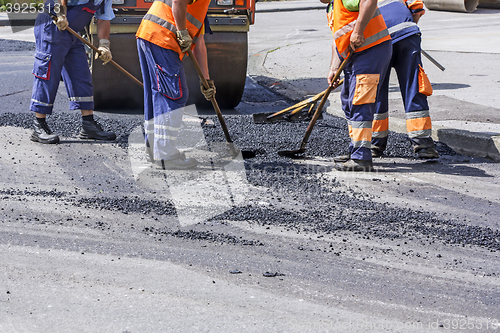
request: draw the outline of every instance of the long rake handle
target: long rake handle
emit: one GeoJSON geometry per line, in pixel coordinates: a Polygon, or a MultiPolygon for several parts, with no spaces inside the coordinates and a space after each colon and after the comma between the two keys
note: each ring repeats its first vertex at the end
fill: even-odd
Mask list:
{"type": "Polygon", "coordinates": [[[446,70],[445,69],[445,67],[444,67],[431,56],[425,51],[422,48],[421,50],[421,54],[423,55],[429,60],[442,71],[446,70]]]}
{"type": "MultiPolygon", "coordinates": [[[[307,99],[297,103],[294,105],[286,108],[273,114],[268,116],[267,119],[270,119],[284,113],[293,109],[299,108],[304,109],[300,107],[306,106],[310,104],[312,104],[312,108],[316,104],[319,99],[323,97],[323,95],[327,92],[328,88],[322,92],[312,97],[308,98],[307,99]]],[[[343,83],[344,79],[340,79],[339,86],[343,83]]]]}
{"type": "MultiPolygon", "coordinates": [[[[93,50],[98,53],[100,53],[97,47],[96,47],[81,36],[71,28],[69,26],[64,30],[66,30],[78,39],[88,46],[93,50]]],[[[143,88],[143,83],[140,81],[135,77],[114,61],[110,60],[109,62],[124,74],[134,81],[137,84],[143,88]]]]}
{"type": "Polygon", "coordinates": [[[284,113],[291,110],[308,104],[312,102],[316,102],[318,100],[322,97],[325,92],[326,94],[327,89],[324,89],[326,90],[316,95],[298,103],[292,106],[286,108],[271,115],[266,118],[269,119],[284,113]]]}
{"type": "MultiPolygon", "coordinates": [[[[229,144],[233,142],[230,136],[224,119],[222,115],[222,113],[214,96],[210,100],[214,108],[222,128],[225,135],[226,140],[229,144]]],[[[189,50],[187,52],[194,66],[205,89],[209,89],[209,84],[205,78],[201,69],[193,54],[191,49],[187,49],[189,50]]]]}
{"type": "Polygon", "coordinates": [[[344,60],[341,64],[334,77],[332,80],[332,83],[327,89],[309,124],[303,139],[301,143],[300,150],[305,150],[308,140],[316,122],[320,115],[323,107],[330,94],[333,89],[334,84],[338,79],[345,66],[351,57],[352,51],[344,60]]]}

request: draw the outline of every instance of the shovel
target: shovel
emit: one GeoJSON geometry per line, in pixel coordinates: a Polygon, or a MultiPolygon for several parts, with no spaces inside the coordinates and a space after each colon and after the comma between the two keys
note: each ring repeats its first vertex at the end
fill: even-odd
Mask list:
{"type": "Polygon", "coordinates": [[[306,146],[310,135],[312,131],[317,120],[321,114],[325,103],[328,98],[330,93],[333,89],[333,85],[338,79],[346,64],[349,60],[353,52],[351,52],[344,60],[341,64],[334,77],[332,80],[332,84],[328,87],[326,91],[323,95],[322,99],[311,120],[308,126],[300,147],[298,150],[282,151],[277,152],[280,156],[291,157],[297,157],[297,155],[304,153],[306,150],[306,146]]]}
{"type": "MultiPolygon", "coordinates": [[[[100,52],[97,47],[96,47],[88,41],[81,36],[71,28],[68,26],[65,30],[67,31],[93,50],[98,54],[100,53],[100,52]]],[[[115,67],[120,71],[131,79],[137,84],[143,88],[143,83],[127,71],[113,60],[110,60],[109,63],[115,67]]],[[[51,13],[49,13],[54,21],[58,20],[57,19],[56,16],[51,13]]]]}
{"type": "MultiPolygon", "coordinates": [[[[255,151],[241,151],[236,148],[231,138],[221,111],[214,95],[210,100],[213,106],[220,123],[230,150],[233,156],[237,156],[241,152],[243,159],[255,157],[255,151]]],[[[191,49],[189,48],[187,52],[194,66],[205,89],[209,89],[209,85],[203,74],[203,73],[191,49]]]]}

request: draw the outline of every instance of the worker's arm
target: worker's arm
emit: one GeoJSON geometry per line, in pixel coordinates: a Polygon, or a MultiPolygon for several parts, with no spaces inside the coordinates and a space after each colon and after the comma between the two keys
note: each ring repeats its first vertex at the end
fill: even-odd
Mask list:
{"type": "MultiPolygon", "coordinates": [[[[332,80],[336,74],[341,64],[341,60],[339,56],[334,42],[332,45],[332,58],[328,75],[327,79],[329,85],[332,85],[332,80]]],[[[337,88],[338,86],[339,80],[338,80],[333,84],[333,88],[337,88]]]]}
{"type": "Polygon", "coordinates": [[[423,14],[423,12],[418,12],[420,13],[412,14],[413,21],[416,23],[418,23],[420,18],[423,14]]]}
{"type": "Polygon", "coordinates": [[[420,17],[424,15],[425,11],[424,7],[424,3],[420,0],[407,0],[406,3],[407,8],[411,11],[412,17],[414,22],[418,24],[420,17]]]}
{"type": "Polygon", "coordinates": [[[173,0],[172,5],[172,12],[175,22],[176,27],[179,31],[187,29],[187,5],[192,3],[192,0],[173,0]]]}
{"type": "Polygon", "coordinates": [[[67,12],[67,0],[59,0],[58,2],[59,6],[58,8],[54,8],[56,13],[56,16],[55,23],[59,30],[65,30],[68,26],[69,24],[66,16],[67,12]]]}
{"type": "Polygon", "coordinates": [[[372,18],[377,8],[377,0],[360,0],[359,7],[359,14],[355,26],[351,35],[350,41],[350,45],[353,50],[356,50],[359,46],[363,44],[364,40],[364,31],[369,22],[372,18]]]}
{"type": "Polygon", "coordinates": [[[109,39],[110,33],[110,21],[108,20],[102,20],[98,19],[97,22],[97,36],[99,39],[109,39]]]}
{"type": "Polygon", "coordinates": [[[207,81],[208,85],[208,89],[204,86],[202,81],[200,79],[200,89],[202,93],[207,100],[211,100],[215,96],[216,90],[215,85],[213,80],[210,80],[207,57],[207,51],[204,36],[204,34],[200,34],[193,50],[193,54],[200,67],[204,77],[207,81]]]}
{"type": "Polygon", "coordinates": [[[96,53],[96,60],[98,56],[103,62],[103,64],[107,64],[108,62],[112,60],[112,56],[110,48],[110,43],[109,39],[110,33],[110,20],[105,20],[97,19],[97,34],[99,41],[98,53],[96,53]]]}
{"type": "Polygon", "coordinates": [[[204,34],[203,34],[199,36],[197,41],[193,50],[193,53],[201,69],[204,76],[207,81],[210,77],[208,68],[207,51],[204,36],[204,34]]]}
{"type": "Polygon", "coordinates": [[[192,0],[173,0],[172,5],[172,14],[174,18],[176,28],[177,28],[176,34],[178,42],[181,48],[181,52],[187,52],[188,49],[190,49],[192,42],[192,37],[187,29],[187,5],[192,3],[192,0]]]}

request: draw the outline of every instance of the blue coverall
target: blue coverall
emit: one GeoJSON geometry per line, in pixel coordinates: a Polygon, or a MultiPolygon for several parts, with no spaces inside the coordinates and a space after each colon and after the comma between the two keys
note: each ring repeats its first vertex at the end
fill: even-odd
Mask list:
{"type": "MultiPolygon", "coordinates": [[[[392,0],[386,0],[378,3],[378,6],[383,16],[389,31],[391,34],[393,51],[389,69],[383,78],[380,87],[381,92],[377,104],[375,120],[384,121],[388,123],[388,96],[390,72],[391,66],[396,71],[403,101],[407,120],[418,119],[427,119],[427,124],[430,124],[429,105],[428,107],[427,96],[419,92],[419,66],[421,66],[421,42],[420,31],[417,25],[413,20],[412,16],[412,12],[403,2],[392,0]]],[[[431,129],[427,128],[416,128],[418,129],[408,130],[408,134],[412,142],[415,146],[426,147],[433,147],[434,144],[431,138],[431,129]]],[[[374,127],[372,143],[374,148],[382,152],[387,146],[388,131],[376,131],[374,127]]]]}
{"type": "MultiPolygon", "coordinates": [[[[179,152],[175,145],[182,122],[183,109],[187,102],[189,94],[183,63],[175,51],[163,48],[155,44],[137,37],[137,45],[144,86],[144,105],[146,146],[151,148],[154,160],[167,160],[179,152]]],[[[205,19],[202,33],[212,34],[207,17],[205,19]]]]}
{"type": "MultiPolygon", "coordinates": [[[[391,55],[392,46],[390,41],[385,41],[379,44],[362,51],[353,54],[344,69],[344,84],[341,91],[341,97],[342,107],[344,111],[350,127],[354,129],[359,128],[371,128],[376,108],[376,102],[370,103],[354,105],[353,102],[357,86],[357,76],[367,74],[377,74],[381,78],[387,72],[391,55]]],[[[349,147],[350,158],[357,160],[372,160],[371,149],[371,141],[364,141],[354,142],[351,140],[349,147]]],[[[380,98],[381,91],[380,84],[377,88],[375,101],[380,98]]]]}
{"type": "Polygon", "coordinates": [[[137,37],[137,45],[143,78],[144,90],[144,105],[145,123],[146,145],[152,147],[153,155],[155,160],[166,160],[170,157],[178,153],[175,143],[182,123],[182,108],[186,105],[188,97],[188,89],[183,64],[179,57],[178,53],[172,50],[163,48],[157,45],[143,39],[137,37]]]}
{"type": "MultiPolygon", "coordinates": [[[[83,43],[67,31],[60,31],[54,23],[51,17],[45,13],[40,13],[36,19],[34,31],[36,42],[35,59],[33,73],[35,77],[33,86],[30,110],[42,114],[51,114],[61,77],[64,81],[70,104],[70,110],[93,110],[94,106],[93,97],[93,90],[91,74],[89,69],[87,55],[83,43]]],[[[100,20],[111,20],[114,16],[112,9],[112,0],[87,0],[73,1],[69,0],[67,10],[67,17],[70,27],[77,32],[83,29],[91,20],[94,15],[100,20]]],[[[47,0],[45,6],[54,10],[54,0],[47,0]]]]}

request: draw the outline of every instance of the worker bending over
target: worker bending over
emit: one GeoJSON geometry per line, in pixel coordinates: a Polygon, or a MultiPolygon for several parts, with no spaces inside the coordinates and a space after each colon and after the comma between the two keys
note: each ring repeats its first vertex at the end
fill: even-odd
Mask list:
{"type": "Polygon", "coordinates": [[[88,64],[87,55],[83,43],[67,31],[64,31],[68,26],[78,32],[89,24],[94,15],[97,19],[97,35],[99,39],[99,57],[106,63],[112,59],[109,40],[110,26],[110,20],[114,18],[112,7],[112,0],[71,0],[67,3],[55,4],[53,0],[47,0],[45,5],[46,12],[39,14],[36,20],[34,31],[36,42],[35,59],[33,73],[35,77],[33,87],[30,110],[35,112],[36,118],[34,125],[34,131],[31,137],[32,141],[44,143],[59,143],[59,137],[51,131],[46,122],[46,115],[52,114],[55,98],[62,76],[69,99],[70,110],[81,110],[82,118],[82,127],[79,138],[103,140],[114,140],[116,136],[113,132],[103,131],[93,118],[93,111],[94,107],[92,79],[88,64]]]}
{"type": "Polygon", "coordinates": [[[196,167],[197,161],[192,158],[188,158],[176,148],[176,141],[182,122],[182,110],[188,100],[188,89],[182,61],[187,51],[194,48],[194,54],[210,87],[206,90],[201,84],[201,90],[207,100],[211,99],[215,94],[215,87],[213,81],[209,79],[206,48],[200,36],[203,32],[204,22],[210,0],[156,0],[152,5],[142,21],[136,35],[140,62],[144,86],[144,106],[146,146],[154,163],[165,169],[188,169],[196,167]],[[203,45],[194,47],[199,38],[203,45]]]}
{"type": "MultiPolygon", "coordinates": [[[[391,35],[393,51],[390,66],[396,70],[406,115],[407,132],[417,157],[423,159],[434,159],[440,157],[434,146],[434,142],[431,137],[432,126],[427,98],[432,92],[432,88],[422,67],[421,58],[421,42],[420,31],[416,23],[425,12],[422,0],[409,0],[404,3],[396,0],[382,0],[377,3],[391,35]]],[[[390,72],[390,67],[382,80],[380,97],[377,103],[375,118],[373,125],[372,155],[377,157],[382,155],[387,145],[389,123],[388,112],[388,96],[390,72]]]]}
{"type": "MultiPolygon", "coordinates": [[[[344,83],[341,94],[342,107],[348,121],[349,135],[351,139],[348,158],[336,160],[335,169],[343,171],[371,171],[373,167],[371,151],[372,129],[372,123],[376,109],[376,102],[380,92],[379,83],[388,69],[392,50],[389,33],[377,7],[377,0],[334,0],[328,6],[328,23],[333,33],[332,58],[328,76],[328,83],[332,84],[332,80],[339,68],[341,63],[350,53],[354,52],[344,69],[344,83]]],[[[338,86],[339,80],[333,82],[334,88],[338,86]]]]}

